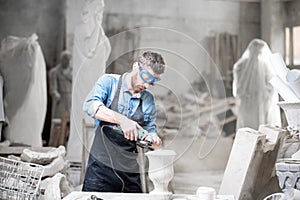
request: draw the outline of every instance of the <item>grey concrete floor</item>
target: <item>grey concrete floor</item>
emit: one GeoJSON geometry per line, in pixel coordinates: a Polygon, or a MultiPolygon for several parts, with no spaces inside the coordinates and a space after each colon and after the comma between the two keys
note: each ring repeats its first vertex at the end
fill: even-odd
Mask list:
{"type": "Polygon", "coordinates": [[[201,186],[204,186],[211,187],[215,189],[217,193],[220,187],[224,172],[225,171],[218,170],[215,170],[211,171],[203,171],[195,173],[175,173],[173,180],[171,182],[172,188],[174,193],[177,194],[196,194],[197,188],[201,186]]]}

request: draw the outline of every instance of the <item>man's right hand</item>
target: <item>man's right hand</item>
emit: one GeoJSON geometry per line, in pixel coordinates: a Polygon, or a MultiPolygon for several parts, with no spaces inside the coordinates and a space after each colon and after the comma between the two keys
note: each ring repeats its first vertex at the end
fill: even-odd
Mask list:
{"type": "Polygon", "coordinates": [[[102,120],[108,122],[114,123],[120,125],[121,128],[123,132],[125,138],[129,140],[133,140],[137,141],[138,139],[138,134],[137,130],[138,128],[142,128],[138,123],[132,120],[121,114],[110,109],[103,105],[101,107],[100,105],[94,116],[97,119],[102,120]]]}
{"type": "Polygon", "coordinates": [[[125,138],[132,141],[137,141],[138,137],[138,133],[137,130],[138,128],[142,128],[138,123],[124,116],[125,117],[121,120],[120,121],[120,126],[123,132],[125,138]]]}

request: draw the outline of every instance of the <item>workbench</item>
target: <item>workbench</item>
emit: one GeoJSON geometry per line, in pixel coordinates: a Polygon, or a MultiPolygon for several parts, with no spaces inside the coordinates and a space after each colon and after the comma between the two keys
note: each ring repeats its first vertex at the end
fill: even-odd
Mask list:
{"type": "MultiPolygon", "coordinates": [[[[87,192],[76,191],[72,192],[64,198],[62,199],[65,200],[91,200],[91,196],[94,195],[99,198],[101,198],[104,200],[200,200],[195,196],[197,195],[177,194],[172,194],[168,196],[163,197],[165,196],[155,194],[143,193],[114,193],[94,192],[87,192]]],[[[214,200],[235,200],[233,196],[231,195],[217,195],[217,198],[214,200]]]]}

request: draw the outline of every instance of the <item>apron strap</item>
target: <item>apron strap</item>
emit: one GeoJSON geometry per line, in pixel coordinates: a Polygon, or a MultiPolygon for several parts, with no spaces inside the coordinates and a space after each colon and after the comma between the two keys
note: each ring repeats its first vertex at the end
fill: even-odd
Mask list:
{"type": "Polygon", "coordinates": [[[142,102],[143,102],[141,98],[139,100],[139,104],[137,109],[134,114],[133,114],[131,118],[132,120],[137,122],[140,126],[144,126],[144,116],[142,106],[142,102]]]}
{"type": "Polygon", "coordinates": [[[121,75],[119,79],[119,80],[116,93],[115,94],[114,98],[111,104],[110,108],[115,111],[118,112],[118,108],[119,96],[122,84],[123,75],[121,75]]]}
{"type": "MultiPolygon", "coordinates": [[[[112,109],[114,111],[118,112],[118,106],[120,93],[123,80],[123,74],[122,74],[119,79],[118,86],[117,84],[117,89],[115,93],[115,95],[111,104],[110,109],[112,109]]],[[[133,115],[132,115],[131,119],[137,122],[138,122],[139,125],[143,126],[144,124],[144,118],[142,106],[142,100],[143,99],[139,98],[139,104],[137,109],[133,115]]],[[[112,123],[107,123],[103,122],[101,124],[110,124],[112,123]]]]}

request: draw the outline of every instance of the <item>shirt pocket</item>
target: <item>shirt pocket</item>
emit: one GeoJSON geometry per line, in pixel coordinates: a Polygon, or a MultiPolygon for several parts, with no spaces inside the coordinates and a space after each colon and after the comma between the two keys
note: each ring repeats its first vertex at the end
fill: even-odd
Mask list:
{"type": "Polygon", "coordinates": [[[143,113],[144,115],[144,121],[147,122],[151,121],[153,118],[150,114],[150,113],[145,112],[143,113]]]}

